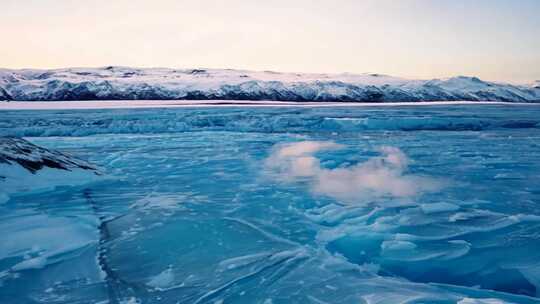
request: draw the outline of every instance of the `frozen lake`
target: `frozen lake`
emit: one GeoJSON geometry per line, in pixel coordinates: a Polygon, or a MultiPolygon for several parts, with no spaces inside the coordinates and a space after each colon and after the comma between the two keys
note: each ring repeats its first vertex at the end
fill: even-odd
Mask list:
{"type": "Polygon", "coordinates": [[[194,107],[138,109],[0,110],[0,135],[24,137],[36,145],[65,152],[98,166],[105,174],[99,179],[76,186],[61,186],[54,189],[0,195],[0,303],[406,303],[540,303],[540,105],[458,105],[341,107],[194,107]]]}

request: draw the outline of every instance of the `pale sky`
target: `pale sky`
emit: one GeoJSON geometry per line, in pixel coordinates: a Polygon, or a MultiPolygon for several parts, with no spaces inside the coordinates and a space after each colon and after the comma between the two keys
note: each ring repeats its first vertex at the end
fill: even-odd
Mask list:
{"type": "Polygon", "coordinates": [[[217,1],[206,0],[180,1],[99,0],[93,1],[43,0],[0,0],[0,68],[35,68],[90,67],[117,65],[141,67],[204,68],[226,68],[296,72],[362,73],[367,72],[387,74],[412,78],[433,78],[460,75],[477,76],[486,80],[518,82],[529,82],[540,79],[540,0],[286,0],[239,0],[217,1]]]}

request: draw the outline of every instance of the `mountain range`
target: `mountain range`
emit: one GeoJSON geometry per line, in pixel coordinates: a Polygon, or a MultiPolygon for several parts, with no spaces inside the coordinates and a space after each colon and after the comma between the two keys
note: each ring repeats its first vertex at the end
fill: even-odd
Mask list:
{"type": "Polygon", "coordinates": [[[401,78],[378,74],[352,74],[348,73],[336,74],[282,73],[268,71],[255,71],[220,69],[181,69],[159,68],[137,68],[110,66],[99,68],[73,68],[42,70],[32,69],[0,69],[0,100],[11,101],[58,101],[81,100],[273,100],[302,102],[309,101],[332,102],[404,102],[427,101],[492,101],[515,102],[540,102],[540,81],[527,85],[519,85],[504,83],[483,81],[475,77],[460,76],[442,79],[416,80],[401,78]]]}

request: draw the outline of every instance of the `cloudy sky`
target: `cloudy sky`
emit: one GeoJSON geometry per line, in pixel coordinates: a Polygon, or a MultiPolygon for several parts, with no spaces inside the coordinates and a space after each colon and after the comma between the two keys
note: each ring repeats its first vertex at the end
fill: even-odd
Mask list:
{"type": "Polygon", "coordinates": [[[374,72],[414,78],[429,78],[462,75],[478,76],[487,80],[525,82],[540,79],[540,0],[337,0],[333,1],[309,0],[229,0],[225,1],[195,0],[162,1],[116,0],[77,1],[63,0],[0,0],[0,68],[45,68],[120,65],[141,67],[230,68],[300,72],[374,72]]]}

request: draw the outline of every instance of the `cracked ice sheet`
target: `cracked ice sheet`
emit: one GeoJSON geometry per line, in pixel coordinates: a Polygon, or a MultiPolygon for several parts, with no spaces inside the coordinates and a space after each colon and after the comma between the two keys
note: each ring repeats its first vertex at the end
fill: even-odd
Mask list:
{"type": "MultiPolygon", "coordinates": [[[[100,210],[109,219],[110,239],[104,243],[110,268],[118,272],[121,282],[110,284],[126,292],[121,299],[133,303],[165,303],[187,298],[186,302],[215,303],[336,303],[335,299],[353,303],[456,303],[463,300],[489,303],[492,299],[512,303],[538,303],[537,299],[481,289],[479,284],[507,283],[506,290],[532,292],[538,275],[536,257],[538,222],[535,216],[536,183],[538,164],[538,134],[535,128],[480,131],[459,131],[460,122],[446,121],[455,129],[442,131],[372,132],[333,134],[329,132],[301,134],[211,131],[164,134],[139,134],[143,115],[138,111],[131,121],[124,121],[122,131],[133,133],[73,138],[38,138],[42,144],[76,151],[124,180],[92,186],[92,196],[100,210]],[[276,144],[304,141],[330,141],[347,147],[339,151],[322,151],[317,155],[322,168],[350,167],[377,156],[376,146],[398,146],[411,160],[409,167],[412,174],[459,176],[459,181],[443,191],[412,198],[377,199],[369,202],[355,201],[346,204],[332,197],[313,194],[307,182],[283,183],[274,182],[263,174],[262,165],[276,144]],[[429,283],[425,281],[441,279],[438,270],[442,266],[453,283],[469,287],[429,283]],[[488,138],[490,145],[479,145],[488,138]]],[[[197,114],[193,123],[202,127],[220,125],[224,120],[222,111],[206,116],[197,114]]],[[[294,127],[295,123],[310,122],[310,113],[295,112],[296,120],[280,120],[283,116],[272,116],[276,126],[294,127]]],[[[41,205],[52,212],[60,201],[75,207],[84,203],[57,198],[41,205]]],[[[97,127],[81,130],[59,122],[67,133],[102,130],[99,122],[107,124],[108,120],[95,120],[97,127]]],[[[185,117],[157,120],[160,131],[165,123],[182,121],[185,117]]],[[[398,120],[391,112],[376,112],[377,116],[389,115],[387,126],[398,120]]],[[[38,135],[49,131],[34,125],[27,130],[35,130],[38,135]]],[[[45,274],[52,265],[30,271],[45,274]]],[[[55,285],[51,291],[61,297],[63,291],[55,285]]],[[[69,121],[75,125],[84,120],[75,117],[69,121]]],[[[85,112],[84,118],[104,115],[85,112]]],[[[431,120],[422,118],[425,125],[432,129],[431,120]]],[[[259,124],[267,126],[264,119],[252,119],[259,124]]],[[[76,210],[64,210],[62,214],[73,214],[76,210]]],[[[16,206],[12,199],[3,205],[16,206]]],[[[505,113],[509,121],[515,118],[509,113],[505,113]]],[[[90,292],[85,299],[95,299],[90,292]]]]}

